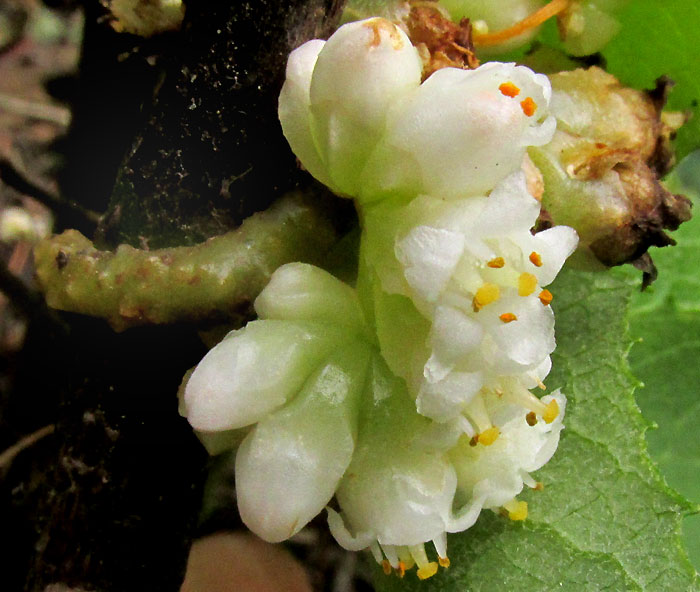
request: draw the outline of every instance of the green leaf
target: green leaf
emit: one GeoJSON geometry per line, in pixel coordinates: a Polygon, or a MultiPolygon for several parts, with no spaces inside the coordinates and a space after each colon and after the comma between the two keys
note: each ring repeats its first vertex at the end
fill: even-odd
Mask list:
{"type": "Polygon", "coordinates": [[[627,334],[626,311],[632,288],[628,282],[611,275],[569,271],[562,274],[554,286],[558,347],[554,357],[554,371],[548,380],[549,388],[562,387],[570,402],[560,447],[552,461],[534,476],[546,486],[542,492],[528,491],[522,497],[529,502],[530,514],[525,523],[515,523],[486,511],[472,529],[449,537],[448,548],[453,567],[422,583],[410,572],[403,580],[378,574],[376,581],[378,591],[409,590],[433,591],[526,590],[683,590],[694,589],[699,582],[679,543],[680,514],[689,511],[691,506],[666,486],[646,453],[644,438],[645,424],[632,395],[636,383],[628,368],[626,357],[631,342],[627,334]]]}
{"type": "MultiPolygon", "coordinates": [[[[654,250],[653,256],[660,275],[656,283],[645,293],[637,292],[632,299],[630,331],[640,342],[631,349],[630,363],[635,374],[646,386],[638,391],[637,398],[644,415],[658,425],[658,429],[647,432],[649,450],[670,485],[683,495],[700,504],[700,441],[695,434],[696,427],[700,422],[700,401],[698,390],[700,380],[700,283],[695,262],[700,259],[700,218],[695,218],[681,227],[675,235],[678,245],[672,248],[654,250]]],[[[700,516],[690,516],[684,520],[684,540],[690,556],[696,566],[700,566],[700,516]]],[[[679,175],[694,181],[695,187],[690,187],[690,192],[699,187],[700,155],[696,155],[680,165],[679,175]]]]}
{"type": "Polygon", "coordinates": [[[700,3],[694,0],[634,0],[618,15],[622,25],[621,31],[602,52],[607,61],[607,70],[617,76],[623,83],[636,88],[653,88],[655,80],[662,75],[669,75],[676,83],[669,100],[668,109],[689,110],[694,113],[694,118],[680,130],[676,145],[680,158],[700,146],[700,110],[698,104],[700,93],[700,44],[696,41],[700,27],[700,3]]]}

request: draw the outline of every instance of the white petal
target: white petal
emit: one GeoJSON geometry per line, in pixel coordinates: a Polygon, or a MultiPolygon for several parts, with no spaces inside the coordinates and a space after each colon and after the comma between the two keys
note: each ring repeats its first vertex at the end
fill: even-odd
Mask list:
{"type": "Polygon", "coordinates": [[[480,323],[455,308],[448,306],[440,306],[436,307],[431,334],[431,342],[435,351],[441,359],[453,361],[472,352],[475,348],[479,346],[483,337],[483,329],[480,323]]]}
{"type": "Polygon", "coordinates": [[[324,366],[309,379],[300,394],[288,405],[262,420],[248,436],[239,449],[236,458],[236,485],[239,510],[244,523],[257,535],[270,542],[279,542],[293,535],[322,510],[331,498],[352,457],[359,395],[363,387],[369,352],[365,346],[356,342],[333,355],[324,366]]]}
{"type": "Polygon", "coordinates": [[[536,296],[522,297],[516,295],[502,299],[492,305],[492,310],[484,309],[479,313],[484,319],[489,318],[488,331],[506,359],[518,364],[534,368],[540,365],[548,355],[553,352],[556,344],[554,337],[554,317],[551,307],[544,307],[536,296]],[[502,313],[514,313],[518,320],[507,323],[502,322],[498,317],[502,313]]]}
{"type": "Polygon", "coordinates": [[[284,134],[294,153],[308,171],[317,179],[326,185],[332,188],[332,182],[328,173],[326,165],[322,160],[313,137],[311,128],[310,93],[311,78],[318,55],[326,43],[322,40],[311,40],[293,51],[289,57],[286,70],[286,78],[279,99],[278,114],[284,134]]]}
{"type": "Polygon", "coordinates": [[[263,319],[306,320],[333,323],[355,330],[361,329],[364,324],[363,318],[356,292],[349,286],[318,267],[302,263],[290,263],[278,268],[273,274],[268,284],[255,301],[255,309],[259,317],[263,319]]]}
{"type": "Polygon", "coordinates": [[[342,330],[328,325],[310,323],[306,324],[278,321],[257,321],[248,324],[245,328],[231,333],[208,353],[198,365],[187,382],[184,392],[185,415],[195,429],[203,431],[218,431],[242,427],[254,423],[297,393],[308,376],[327,353],[342,337],[342,330]]]}
{"type": "Polygon", "coordinates": [[[526,179],[522,170],[518,170],[502,180],[489,195],[486,206],[477,219],[474,225],[479,237],[503,237],[520,230],[529,231],[535,224],[540,212],[540,204],[527,190],[526,179]]]}
{"type": "Polygon", "coordinates": [[[419,85],[422,71],[422,64],[417,52],[404,32],[390,21],[380,18],[374,18],[345,24],[331,36],[318,58],[312,79],[310,93],[314,132],[322,157],[327,164],[334,183],[341,191],[356,196],[359,191],[359,177],[371,152],[383,131],[387,109],[409,90],[419,85]]]}
{"type": "Polygon", "coordinates": [[[392,394],[364,410],[365,419],[352,462],[337,491],[337,496],[346,522],[352,532],[373,532],[381,545],[413,545],[433,540],[445,531],[445,525],[450,515],[456,480],[454,471],[441,452],[419,445],[420,435],[430,426],[430,422],[416,413],[414,405],[402,382],[390,376],[386,367],[382,370],[376,367],[373,382],[390,382],[392,394]]]}
{"type": "Polygon", "coordinates": [[[426,380],[423,384],[416,401],[417,409],[420,414],[440,422],[444,422],[454,418],[461,414],[465,407],[479,391],[483,385],[483,375],[479,372],[470,373],[460,372],[452,372],[438,382],[430,382],[426,380]]]}
{"type": "Polygon", "coordinates": [[[344,548],[351,551],[359,551],[365,549],[374,541],[374,535],[370,532],[359,533],[353,536],[346,527],[342,517],[336,511],[331,508],[327,508],[329,529],[331,533],[339,544],[344,548]]]}
{"type": "Polygon", "coordinates": [[[396,257],[401,262],[405,269],[404,273],[407,281],[420,297],[429,302],[434,302],[446,286],[464,250],[464,237],[458,233],[426,226],[419,226],[410,231],[408,235],[396,243],[396,257]]]}
{"type": "Polygon", "coordinates": [[[536,234],[533,238],[535,249],[542,256],[542,266],[532,271],[538,278],[540,285],[545,286],[552,282],[561,269],[565,261],[576,249],[578,242],[578,236],[575,230],[567,226],[560,225],[545,230],[536,234]]]}
{"type": "MultiPolygon", "coordinates": [[[[414,158],[421,170],[423,192],[445,198],[485,194],[507,175],[519,169],[527,146],[548,141],[554,132],[553,119],[547,119],[545,126],[539,123],[547,114],[549,83],[526,68],[507,64],[490,63],[473,70],[441,69],[434,73],[415,91],[391,111],[387,124],[384,153],[396,150],[407,152],[414,158]],[[515,82],[522,90],[522,97],[513,98],[505,96],[498,88],[503,82],[515,82]],[[520,103],[526,96],[534,99],[538,109],[532,117],[526,116],[520,103]]],[[[383,153],[376,156],[386,161],[385,168],[390,164],[383,153]]],[[[397,177],[396,171],[388,171],[388,175],[397,177]]]]}

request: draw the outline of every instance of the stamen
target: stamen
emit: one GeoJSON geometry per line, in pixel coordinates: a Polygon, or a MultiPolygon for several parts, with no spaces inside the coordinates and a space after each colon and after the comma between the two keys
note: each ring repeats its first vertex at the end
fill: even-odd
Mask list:
{"type": "Polygon", "coordinates": [[[532,274],[525,272],[519,275],[518,282],[518,294],[522,297],[526,297],[532,294],[535,290],[537,286],[537,278],[532,274]]]}
{"type": "Polygon", "coordinates": [[[438,564],[435,562],[429,562],[423,544],[409,546],[409,550],[412,556],[419,568],[417,571],[417,576],[422,580],[432,577],[438,571],[438,564]]]}
{"type": "Polygon", "coordinates": [[[445,568],[449,568],[451,563],[448,557],[438,557],[438,562],[441,567],[445,568]]]}
{"type": "Polygon", "coordinates": [[[487,305],[496,301],[500,298],[500,289],[496,284],[488,283],[484,283],[476,292],[472,304],[474,312],[478,312],[482,308],[487,305]]]}
{"type": "Polygon", "coordinates": [[[404,571],[412,569],[416,563],[410,548],[403,546],[398,548],[398,553],[400,561],[399,566],[403,565],[404,571]]]}
{"type": "Polygon", "coordinates": [[[499,86],[499,91],[504,95],[508,97],[512,98],[516,96],[520,93],[520,88],[513,83],[509,81],[504,83],[499,86]]]}
{"type": "Polygon", "coordinates": [[[497,427],[493,426],[478,435],[478,442],[485,446],[490,446],[499,438],[500,432],[497,427]]]}
{"type": "Polygon", "coordinates": [[[392,545],[383,545],[382,549],[386,557],[389,562],[391,567],[398,569],[399,559],[397,554],[396,547],[392,545]]]}
{"type": "Polygon", "coordinates": [[[539,297],[540,300],[543,305],[546,306],[550,305],[553,300],[553,296],[551,292],[549,290],[545,289],[540,292],[539,297]]]}
{"type": "Polygon", "coordinates": [[[370,544],[370,550],[375,560],[378,564],[383,565],[383,561],[385,561],[383,554],[382,556],[381,548],[376,540],[370,544]]]}
{"type": "Polygon", "coordinates": [[[491,268],[503,268],[505,264],[505,261],[503,257],[497,257],[487,262],[487,266],[491,268]]]}
{"type": "Polygon", "coordinates": [[[530,488],[535,489],[537,485],[537,483],[530,475],[530,474],[525,471],[521,471],[521,477],[523,481],[524,484],[530,488]]]}
{"type": "Polygon", "coordinates": [[[527,518],[528,512],[528,507],[527,502],[523,501],[519,501],[515,498],[503,505],[504,509],[508,512],[508,516],[510,520],[515,521],[523,521],[527,518]]]}
{"type": "MultiPolygon", "coordinates": [[[[482,433],[492,427],[492,424],[483,400],[481,396],[474,397],[465,410],[466,415],[468,415],[473,425],[475,425],[479,433],[482,433]]],[[[544,410],[544,405],[542,405],[542,406],[544,410]]]]}
{"type": "Polygon", "coordinates": [[[433,541],[434,546],[438,557],[447,559],[447,554],[446,550],[447,544],[447,537],[446,532],[442,531],[433,541]]]}
{"type": "Polygon", "coordinates": [[[459,416],[458,421],[460,429],[469,437],[472,438],[476,435],[476,431],[471,424],[467,418],[463,416],[459,416]]]}
{"type": "Polygon", "coordinates": [[[533,116],[537,109],[537,105],[531,97],[527,97],[527,98],[523,100],[520,104],[524,114],[529,117],[533,116]]]}
{"type": "Polygon", "coordinates": [[[535,426],[537,423],[537,418],[535,413],[531,411],[531,412],[527,413],[526,417],[526,421],[529,426],[535,426]]]}
{"type": "Polygon", "coordinates": [[[473,37],[473,41],[476,46],[491,46],[500,44],[528,31],[538,26],[550,18],[565,10],[569,4],[569,0],[553,0],[521,21],[506,29],[492,33],[477,34],[475,30],[473,37]]]}
{"type": "Polygon", "coordinates": [[[406,567],[403,561],[399,561],[398,572],[399,577],[401,578],[405,577],[406,567]]]}
{"type": "Polygon", "coordinates": [[[499,316],[499,319],[504,323],[509,323],[517,320],[517,316],[515,314],[508,312],[509,313],[504,313],[499,316]]]}
{"type": "Polygon", "coordinates": [[[544,484],[541,482],[537,482],[534,488],[532,488],[536,491],[543,491],[544,489],[544,484]]]}
{"type": "Polygon", "coordinates": [[[542,261],[541,256],[540,254],[534,251],[529,255],[529,259],[531,263],[537,267],[541,267],[543,265],[542,261]]]}
{"type": "Polygon", "coordinates": [[[547,410],[548,406],[522,386],[518,385],[514,385],[513,388],[508,388],[506,391],[506,396],[512,401],[533,412],[537,415],[544,416],[547,410]]]}
{"type": "Polygon", "coordinates": [[[544,413],[542,415],[544,421],[548,424],[552,423],[558,416],[560,411],[559,406],[556,399],[552,399],[546,406],[544,413]]]}
{"type": "Polygon", "coordinates": [[[420,580],[424,580],[429,578],[433,576],[438,570],[438,564],[435,562],[431,562],[426,565],[422,567],[417,570],[417,575],[420,580]]]}
{"type": "Polygon", "coordinates": [[[390,575],[392,571],[392,567],[387,559],[384,559],[381,564],[382,566],[383,571],[385,575],[390,575]]]}

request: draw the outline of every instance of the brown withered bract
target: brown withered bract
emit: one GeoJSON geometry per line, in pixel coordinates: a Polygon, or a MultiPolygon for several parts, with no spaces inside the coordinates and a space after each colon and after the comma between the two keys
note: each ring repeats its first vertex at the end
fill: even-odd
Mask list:
{"type": "Polygon", "coordinates": [[[658,179],[673,166],[674,158],[671,141],[676,131],[686,120],[685,114],[662,112],[671,83],[666,79],[660,79],[655,90],[644,92],[624,87],[615,77],[596,67],[552,74],[551,79],[554,92],[553,111],[559,122],[554,141],[545,148],[546,160],[534,156],[537,166],[550,167],[550,174],[545,173],[545,192],[543,204],[554,224],[568,224],[576,228],[583,244],[606,266],[632,263],[644,271],[644,284],[648,285],[656,275],[647,251],[650,246],[660,247],[675,244],[665,231],[674,230],[691,216],[691,203],[686,197],[670,193],[658,179]]]}
{"type": "Polygon", "coordinates": [[[472,39],[472,30],[469,19],[462,19],[459,25],[453,22],[437,2],[429,1],[415,1],[410,3],[410,12],[406,22],[409,36],[412,42],[418,49],[424,64],[423,73],[424,80],[437,70],[446,67],[453,67],[465,69],[473,69],[479,66],[479,61],[475,55],[472,39]]]}

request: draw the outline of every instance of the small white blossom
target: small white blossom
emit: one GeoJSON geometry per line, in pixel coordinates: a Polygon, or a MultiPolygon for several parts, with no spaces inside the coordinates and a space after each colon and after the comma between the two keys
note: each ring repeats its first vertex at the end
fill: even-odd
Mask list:
{"type": "Polygon", "coordinates": [[[383,361],[378,358],[373,363],[369,392],[376,394],[372,401],[365,400],[363,419],[353,460],[338,488],[336,496],[343,515],[328,508],[331,531],[340,544],[348,549],[355,550],[371,547],[380,563],[384,558],[378,549],[382,549],[389,566],[399,569],[399,561],[403,559],[403,568],[410,568],[413,563],[418,564],[418,577],[425,578],[436,572],[437,564],[426,559],[424,543],[433,542],[440,558],[446,560],[446,532],[461,532],[474,524],[481,510],[485,495],[475,496],[456,512],[452,507],[458,478],[442,442],[433,443],[431,422],[417,414],[403,382],[392,375],[383,361]]]}
{"type": "Polygon", "coordinates": [[[343,25],[326,43],[311,41],[291,53],[287,80],[280,96],[279,115],[283,130],[294,152],[313,175],[336,192],[366,202],[391,194],[414,196],[419,192],[449,198],[484,194],[520,166],[528,146],[547,144],[555,131],[555,119],[547,112],[552,90],[546,77],[521,66],[492,62],[470,71],[447,67],[436,72],[421,84],[421,60],[403,31],[385,19],[375,18],[343,25]]]}
{"type": "Polygon", "coordinates": [[[231,333],[209,352],[185,381],[182,412],[210,445],[219,446],[212,434],[228,434],[232,429],[253,426],[238,449],[235,468],[239,509],[243,520],[251,530],[267,541],[278,542],[295,534],[328,503],[353,456],[358,413],[370,351],[357,298],[353,290],[322,270],[306,264],[289,264],[279,269],[256,301],[256,310],[262,319],[231,333]]]}
{"type": "MultiPolygon", "coordinates": [[[[550,306],[552,295],[545,287],[552,282],[577,243],[576,232],[567,227],[554,227],[533,235],[530,230],[535,223],[540,209],[539,203],[528,193],[523,172],[518,171],[500,182],[488,197],[474,197],[445,201],[422,195],[406,206],[367,208],[366,227],[373,229],[390,217],[397,221],[388,235],[394,238],[393,253],[391,240],[371,242],[368,248],[369,265],[375,266],[385,291],[407,297],[429,324],[428,334],[416,338],[415,355],[397,363],[388,360],[393,371],[405,378],[414,394],[420,412],[439,421],[447,421],[463,413],[472,398],[483,389],[503,390],[503,379],[517,378],[526,389],[538,386],[548,374],[551,365],[549,356],[555,347],[553,313],[550,306]],[[416,372],[416,364],[422,357],[421,372],[416,372]]],[[[383,352],[387,340],[380,336],[383,352]]]]}
{"type": "Polygon", "coordinates": [[[539,421],[533,425],[529,424],[520,406],[497,396],[487,397],[485,405],[498,433],[494,441],[485,445],[463,436],[457,446],[449,453],[458,477],[458,498],[472,499],[476,492],[483,497],[483,508],[494,509],[506,506],[520,493],[525,485],[535,487],[536,483],[530,474],[548,462],[556,450],[563,425],[566,399],[558,390],[540,400],[544,405],[551,405],[555,400],[559,413],[552,422],[539,421]]]}

